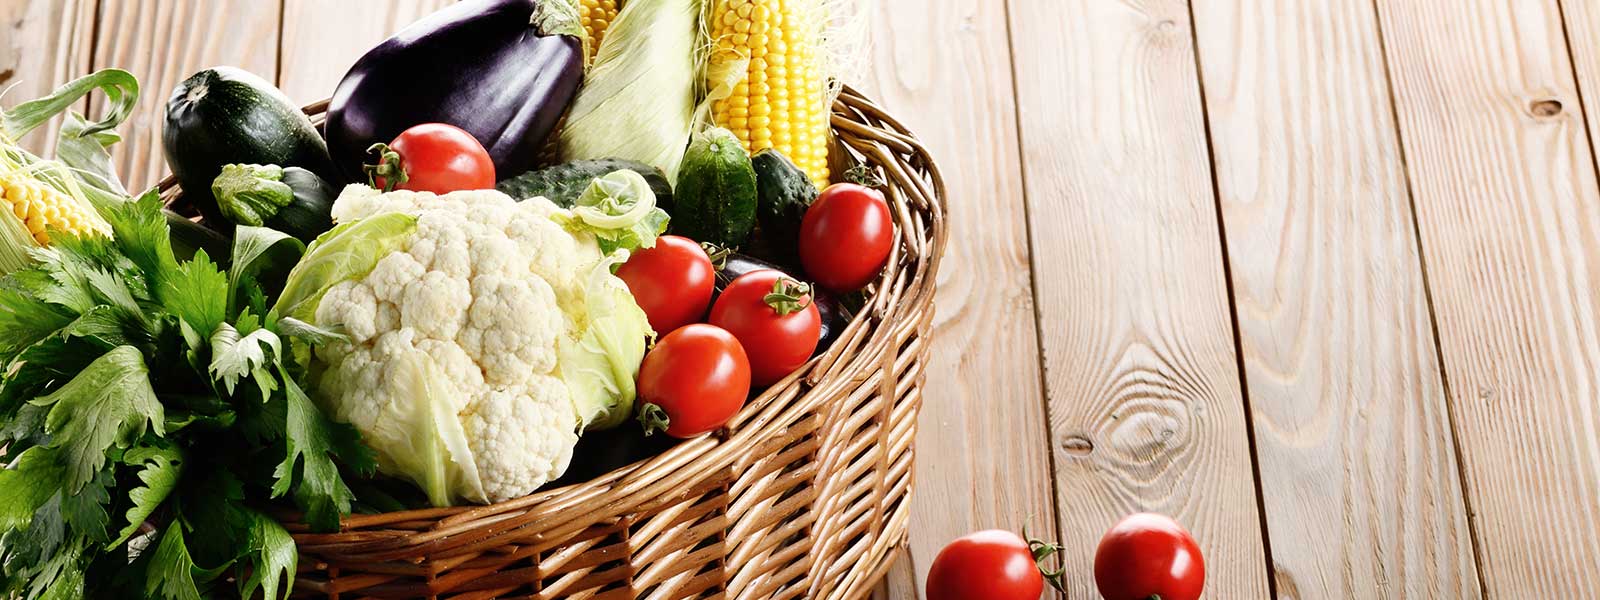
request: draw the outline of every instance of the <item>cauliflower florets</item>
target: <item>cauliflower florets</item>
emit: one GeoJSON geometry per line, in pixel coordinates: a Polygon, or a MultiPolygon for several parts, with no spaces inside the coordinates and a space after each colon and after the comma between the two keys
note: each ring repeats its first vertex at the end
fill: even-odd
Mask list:
{"type": "Polygon", "coordinates": [[[415,377],[398,371],[422,359],[438,384],[455,396],[447,404],[458,422],[441,424],[444,429],[463,432],[471,457],[450,453],[459,471],[451,479],[477,476],[453,493],[479,501],[498,501],[528,494],[566,470],[583,420],[559,374],[559,340],[575,334],[573,320],[561,307],[582,296],[584,277],[602,258],[595,241],[569,234],[549,216],[559,209],[542,198],[519,202],[495,191],[460,192],[442,196],[409,192],[380,193],[365,186],[348,186],[335,205],[333,215],[341,224],[395,211],[417,216],[416,231],[397,251],[381,259],[365,277],[333,285],[316,308],[318,325],[341,328],[349,340],[317,348],[316,355],[326,374],[319,386],[336,418],[357,425],[380,455],[380,465],[388,472],[405,475],[410,428],[418,421],[393,422],[393,415],[422,415],[415,377]]]}

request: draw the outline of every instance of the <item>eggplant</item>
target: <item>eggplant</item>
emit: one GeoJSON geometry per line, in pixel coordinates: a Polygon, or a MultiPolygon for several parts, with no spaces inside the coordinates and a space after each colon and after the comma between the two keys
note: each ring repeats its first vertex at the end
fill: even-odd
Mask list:
{"type": "Polygon", "coordinates": [[[453,125],[471,133],[491,155],[499,180],[510,178],[532,169],[542,148],[577,93],[583,76],[582,28],[572,2],[562,0],[466,0],[451,5],[409,26],[359,59],[339,84],[330,102],[325,133],[339,175],[348,183],[367,181],[362,168],[374,143],[388,143],[411,126],[433,122],[453,125]]]}
{"type": "MultiPolygon", "coordinates": [[[[848,325],[852,317],[852,311],[838,298],[819,287],[813,285],[813,301],[817,306],[821,322],[819,341],[813,356],[821,354],[827,350],[848,325]]],[[[729,251],[719,266],[715,276],[715,295],[719,296],[731,282],[741,276],[754,271],[766,269],[788,272],[784,269],[771,263],[746,255],[729,251]]]]}

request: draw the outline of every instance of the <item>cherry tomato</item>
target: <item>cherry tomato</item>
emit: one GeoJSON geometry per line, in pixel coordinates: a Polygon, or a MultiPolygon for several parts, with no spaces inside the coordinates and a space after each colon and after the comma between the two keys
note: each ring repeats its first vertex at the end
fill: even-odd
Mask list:
{"type": "Polygon", "coordinates": [[[366,166],[376,188],[389,190],[389,180],[394,179],[394,189],[430,192],[440,194],[464,190],[491,189],[495,187],[496,175],[492,159],[480,142],[471,134],[457,127],[440,123],[426,123],[409,128],[387,145],[376,144],[369,151],[379,154],[379,164],[366,166]]]}
{"type": "Polygon", "coordinates": [[[848,292],[862,289],[881,272],[892,250],[894,225],[887,203],[880,192],[860,185],[841,183],[829,187],[822,192],[807,211],[802,221],[798,249],[802,264],[808,274],[823,287],[838,292],[848,292]]]}
{"type": "Polygon", "coordinates": [[[736,337],[722,329],[708,324],[692,324],[674,331],[661,338],[643,360],[638,381],[638,394],[642,403],[639,417],[648,435],[664,429],[668,436],[685,439],[712,431],[726,424],[744,404],[750,389],[750,373],[748,360],[736,337]]]}
{"type": "Polygon", "coordinates": [[[637,250],[617,271],[616,275],[626,282],[636,302],[645,312],[653,329],[661,333],[670,332],[701,319],[709,306],[715,282],[715,270],[709,257],[700,245],[686,238],[670,235],[658,237],[654,248],[637,250]]]}
{"type": "Polygon", "coordinates": [[[948,544],[936,557],[931,565],[926,585],[926,600],[1039,600],[1046,579],[1034,557],[1030,543],[1011,531],[987,530],[968,534],[948,544]]]}
{"type": "Polygon", "coordinates": [[[749,357],[753,384],[757,387],[765,387],[777,382],[804,365],[813,354],[820,339],[821,319],[809,287],[776,270],[764,269],[748,273],[736,279],[725,288],[713,307],[710,316],[710,323],[728,331],[738,339],[749,357]]]}
{"type": "Polygon", "coordinates": [[[1193,537],[1170,517],[1149,513],[1138,513],[1125,518],[1112,527],[1101,540],[1094,560],[1094,573],[1098,589],[1105,600],[1145,600],[1157,596],[1164,600],[1197,600],[1204,586],[1205,572],[1203,557],[1193,537]]]}

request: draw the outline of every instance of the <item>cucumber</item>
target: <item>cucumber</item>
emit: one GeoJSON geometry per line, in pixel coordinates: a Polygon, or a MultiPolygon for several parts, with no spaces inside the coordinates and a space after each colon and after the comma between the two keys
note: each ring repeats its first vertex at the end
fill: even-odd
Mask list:
{"type": "Polygon", "coordinates": [[[738,247],[745,243],[754,227],[756,219],[757,193],[756,175],[749,155],[731,132],[722,128],[710,128],[694,137],[683,159],[675,192],[676,210],[672,213],[671,227],[675,233],[702,242],[710,242],[729,248],[738,247]]]}
{"type": "Polygon", "coordinates": [[[166,160],[184,191],[185,200],[193,204],[208,221],[219,227],[226,222],[211,193],[210,186],[226,164],[252,164],[303,167],[330,181],[335,175],[326,144],[307,116],[279,90],[258,76],[234,67],[217,67],[196,73],[177,86],[167,104],[163,144],[166,160]]]}
{"type": "Polygon", "coordinates": [[[672,208],[672,184],[659,168],[641,162],[623,159],[608,158],[606,159],[578,160],[528,172],[501,182],[496,186],[498,190],[518,200],[542,196],[563,208],[571,208],[578,198],[593,180],[623,169],[632,170],[644,176],[656,196],[657,205],[671,214],[672,208]]]}
{"type": "Polygon", "coordinates": [[[757,177],[758,199],[758,217],[762,236],[779,262],[790,264],[797,262],[799,231],[806,212],[819,193],[807,174],[781,153],[773,149],[765,149],[752,156],[752,164],[757,177]]]}

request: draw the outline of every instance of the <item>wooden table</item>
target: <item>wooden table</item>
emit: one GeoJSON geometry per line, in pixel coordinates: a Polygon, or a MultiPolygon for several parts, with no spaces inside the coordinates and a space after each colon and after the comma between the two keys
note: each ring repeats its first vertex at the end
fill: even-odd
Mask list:
{"type": "MultiPolygon", "coordinates": [[[[938,340],[922,424],[911,552],[878,595],[912,599],[937,548],[959,534],[985,527],[1022,528],[1065,540],[1070,598],[1095,598],[1089,565],[1099,534],[1122,514],[1147,509],[1175,515],[1193,530],[1208,557],[1210,598],[1600,598],[1600,197],[1594,143],[1600,128],[1600,2],[1579,0],[874,0],[876,46],[860,83],[930,143],[950,179],[954,240],[942,279],[938,340]]],[[[446,0],[5,0],[0,3],[0,77],[12,104],[98,66],[128,67],[145,81],[143,109],[129,124],[116,158],[132,183],[149,184],[163,171],[157,144],[160,107],[176,82],[201,67],[228,62],[274,78],[298,101],[322,98],[361,51],[446,0]]]]}

